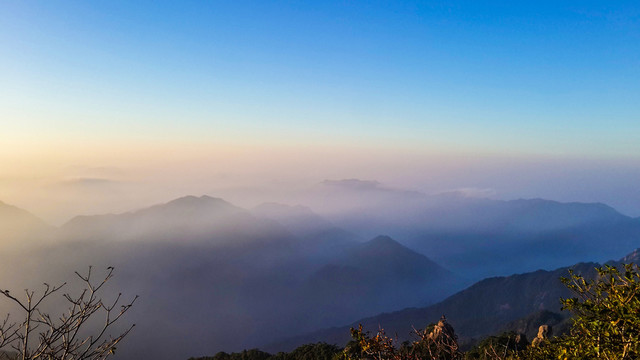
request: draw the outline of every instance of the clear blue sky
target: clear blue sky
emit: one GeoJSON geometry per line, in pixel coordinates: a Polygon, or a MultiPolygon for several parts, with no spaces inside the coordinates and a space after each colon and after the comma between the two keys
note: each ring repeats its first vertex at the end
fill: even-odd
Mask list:
{"type": "Polygon", "coordinates": [[[18,133],[38,128],[93,137],[92,132],[120,132],[152,126],[159,136],[197,136],[203,131],[220,131],[227,136],[268,136],[278,141],[287,136],[339,136],[373,142],[386,138],[401,141],[433,141],[444,146],[503,151],[511,148],[531,153],[551,151],[636,155],[640,149],[640,6],[637,2],[475,1],[462,2],[290,1],[39,1],[3,2],[0,27],[3,106],[9,117],[21,114],[22,124],[13,126],[18,133]]]}
{"type": "MultiPolygon", "coordinates": [[[[182,158],[205,151],[201,144],[227,147],[260,144],[264,147],[290,146],[296,155],[316,151],[306,162],[323,157],[320,148],[344,149],[345,160],[354,146],[361,152],[339,171],[314,173],[320,178],[330,176],[361,177],[357,166],[368,149],[433,156],[440,154],[525,157],[535,165],[536,159],[576,158],[625,165],[617,173],[634,174],[640,151],[640,3],[625,1],[436,1],[231,1],[4,1],[0,6],[0,84],[1,160],[17,174],[44,167],[45,158],[59,166],[111,166],[135,156],[141,161],[159,154],[171,157],[184,151],[182,158]]],[[[608,201],[607,189],[616,184],[610,170],[599,175],[603,196],[572,196],[567,199],[608,201]]],[[[244,164],[268,164],[266,159],[285,156],[275,153],[244,164]]],[[[617,199],[640,200],[640,195],[617,194],[617,199]]],[[[409,166],[407,158],[389,159],[390,164],[404,161],[409,166]]],[[[392,173],[392,168],[379,168],[379,174],[392,173]]],[[[583,192],[593,195],[595,186],[583,192]]],[[[582,177],[576,169],[572,179],[582,177]]],[[[561,176],[549,169],[548,176],[561,176]]],[[[629,212],[640,213],[637,205],[629,212]]],[[[377,167],[374,158],[368,167],[377,167]]]]}

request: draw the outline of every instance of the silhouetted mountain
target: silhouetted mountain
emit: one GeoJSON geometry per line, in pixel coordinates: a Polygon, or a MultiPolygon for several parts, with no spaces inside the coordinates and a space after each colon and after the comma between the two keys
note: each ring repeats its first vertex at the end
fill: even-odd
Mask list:
{"type": "MultiPolygon", "coordinates": [[[[389,334],[397,335],[401,341],[409,338],[409,332],[412,327],[423,328],[430,323],[435,323],[442,315],[446,315],[449,323],[453,325],[462,345],[466,347],[483,337],[509,331],[525,333],[529,339],[534,337],[540,324],[549,324],[556,327],[555,333],[566,331],[570,325],[569,314],[561,312],[560,298],[568,298],[574,295],[565,285],[561,283],[560,278],[569,276],[568,269],[572,270],[588,279],[596,276],[597,263],[580,263],[573,266],[560,268],[553,271],[540,270],[533,272],[502,277],[495,277],[482,280],[434,305],[418,308],[411,308],[361,319],[345,326],[330,328],[276,342],[264,347],[272,351],[287,350],[302,344],[321,341],[342,346],[350,340],[349,329],[362,324],[366,330],[374,332],[381,327],[389,334]]],[[[635,250],[618,261],[612,261],[607,264],[618,266],[623,263],[640,263],[638,256],[639,250],[635,250]]]]}
{"type": "Polygon", "coordinates": [[[387,236],[379,236],[340,255],[336,259],[313,274],[305,284],[303,292],[307,294],[315,311],[310,310],[307,316],[325,324],[338,324],[346,319],[353,319],[382,311],[420,304],[430,303],[443,298],[454,291],[463,287],[463,282],[458,278],[426,257],[409,249],[387,236]]]}
{"type": "Polygon", "coordinates": [[[380,281],[384,281],[388,276],[392,282],[407,282],[422,281],[429,282],[444,279],[451,281],[452,273],[437,264],[423,255],[411,250],[388,236],[379,236],[355,248],[347,254],[346,259],[343,260],[343,264],[351,266],[374,275],[380,281]]]}
{"type": "MultiPolygon", "coordinates": [[[[362,319],[343,327],[330,328],[306,335],[289,339],[272,345],[268,350],[287,349],[292,348],[300,344],[321,341],[343,345],[349,340],[349,328],[362,324],[366,330],[377,331],[381,326],[389,334],[396,334],[400,340],[408,339],[411,328],[423,328],[430,323],[435,323],[444,314],[455,329],[462,342],[500,332],[508,323],[525,317],[535,312],[546,310],[554,312],[560,312],[560,298],[570,296],[571,292],[558,280],[562,276],[568,276],[567,268],[562,268],[552,271],[539,271],[505,277],[496,277],[483,280],[435,305],[421,308],[408,308],[403,310],[362,319]]],[[[589,275],[594,275],[596,263],[582,263],[571,267],[577,272],[589,275]]]]}

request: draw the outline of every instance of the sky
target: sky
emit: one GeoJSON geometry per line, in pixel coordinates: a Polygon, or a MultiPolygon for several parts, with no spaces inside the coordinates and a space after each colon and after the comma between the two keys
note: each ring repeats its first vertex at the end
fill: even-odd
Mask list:
{"type": "Polygon", "coordinates": [[[500,198],[543,197],[563,201],[605,202],[627,215],[640,216],[640,191],[636,186],[640,171],[640,4],[631,1],[601,2],[583,1],[393,1],[4,1],[0,9],[0,200],[18,205],[56,224],[77,214],[123,211],[188,194],[221,195],[248,207],[290,189],[305,188],[328,178],[359,178],[426,192],[472,189],[500,198]]]}

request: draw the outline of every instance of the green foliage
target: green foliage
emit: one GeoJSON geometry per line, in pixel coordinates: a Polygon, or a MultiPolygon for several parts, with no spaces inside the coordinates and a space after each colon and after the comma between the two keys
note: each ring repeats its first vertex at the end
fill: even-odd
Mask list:
{"type": "Polygon", "coordinates": [[[531,351],[531,358],[538,359],[548,358],[567,359],[638,359],[640,355],[640,300],[638,296],[640,291],[640,273],[637,265],[629,264],[623,266],[622,271],[616,267],[608,266],[597,268],[598,278],[594,280],[589,280],[570,272],[570,277],[561,279],[577,296],[562,300],[563,308],[570,311],[574,314],[574,323],[569,334],[551,340],[545,345],[531,351]]]}
{"type": "Polygon", "coordinates": [[[280,352],[274,355],[257,349],[243,350],[242,352],[234,353],[219,352],[212,357],[205,357],[191,358],[188,360],[331,360],[341,353],[342,349],[334,345],[323,343],[302,345],[289,353],[280,352]]]}
{"type": "Polygon", "coordinates": [[[338,359],[345,360],[371,359],[376,360],[418,360],[422,359],[439,360],[447,360],[462,359],[461,354],[458,350],[457,339],[452,328],[443,317],[438,324],[432,324],[421,331],[414,329],[413,334],[418,339],[414,341],[407,341],[396,345],[397,341],[385,335],[384,329],[380,329],[375,336],[371,336],[369,332],[364,332],[361,325],[356,329],[352,328],[351,333],[353,340],[345,349],[338,359]]]}
{"type": "Polygon", "coordinates": [[[542,340],[535,346],[530,346],[523,337],[513,332],[486,338],[470,351],[464,354],[459,353],[451,341],[443,345],[444,338],[435,339],[428,330],[416,332],[421,338],[417,341],[397,345],[381,331],[373,337],[362,331],[362,327],[351,330],[354,341],[343,352],[342,359],[347,360],[367,358],[377,360],[457,359],[505,360],[512,359],[542,360],[555,359],[567,360],[580,359],[595,359],[628,360],[640,358],[640,272],[637,265],[624,265],[623,270],[610,266],[596,268],[598,276],[595,280],[589,280],[570,271],[570,278],[560,279],[577,296],[561,300],[564,309],[573,313],[573,324],[569,333],[555,338],[542,340]]]}
{"type": "Polygon", "coordinates": [[[331,360],[338,354],[343,350],[335,345],[324,343],[317,343],[313,344],[302,345],[286,355],[282,360],[331,360]]]}
{"type": "Polygon", "coordinates": [[[207,357],[191,358],[188,360],[265,360],[270,359],[272,355],[266,352],[262,351],[258,349],[249,349],[237,353],[233,353],[229,354],[225,352],[220,352],[216,354],[212,357],[207,357]]]}
{"type": "Polygon", "coordinates": [[[511,331],[484,339],[466,354],[458,351],[457,338],[444,317],[436,324],[430,325],[422,331],[413,330],[417,340],[401,343],[385,334],[381,328],[373,337],[369,332],[364,332],[362,326],[351,330],[352,339],[343,350],[335,346],[322,343],[301,346],[292,352],[273,355],[254,350],[231,354],[219,353],[213,357],[189,360],[400,360],[548,360],[552,359],[565,360],[590,359],[629,360],[640,358],[640,270],[637,265],[629,264],[619,268],[607,266],[597,268],[597,277],[591,281],[570,271],[569,277],[560,279],[576,296],[561,300],[564,309],[573,313],[573,324],[569,332],[555,338],[536,340],[536,346],[530,346],[524,336],[511,331]]]}
{"type": "Polygon", "coordinates": [[[506,332],[497,336],[491,336],[483,340],[475,346],[469,351],[464,354],[464,359],[476,359],[480,360],[499,359],[517,359],[521,357],[529,344],[527,341],[526,336],[513,332],[506,332]]]}
{"type": "MultiPolygon", "coordinates": [[[[355,339],[350,340],[342,351],[334,356],[333,360],[339,360],[358,359],[365,355],[364,354],[362,347],[359,341],[355,339]]],[[[353,328],[351,331],[353,337],[353,328]]],[[[360,330],[361,333],[361,327],[360,330]]]]}

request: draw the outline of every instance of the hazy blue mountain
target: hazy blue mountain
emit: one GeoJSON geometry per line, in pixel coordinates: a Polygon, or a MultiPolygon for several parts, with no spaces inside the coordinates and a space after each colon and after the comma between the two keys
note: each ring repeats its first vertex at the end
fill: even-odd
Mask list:
{"type": "MultiPolygon", "coordinates": [[[[462,272],[472,272],[480,276],[528,271],[538,268],[551,269],[567,263],[590,261],[603,262],[635,246],[640,234],[640,224],[637,220],[623,215],[603,204],[566,203],[535,199],[508,201],[476,200],[461,200],[462,204],[451,203],[445,212],[455,219],[447,221],[445,216],[441,225],[429,225],[411,228],[412,234],[405,233],[408,243],[419,251],[432,253],[434,258],[444,265],[462,272]]],[[[433,213],[425,217],[437,217],[433,213]]]]}
{"type": "Polygon", "coordinates": [[[451,276],[451,273],[440,266],[423,255],[411,250],[388,236],[378,236],[367,242],[360,245],[348,253],[343,261],[345,265],[347,264],[354,267],[374,274],[381,279],[387,276],[394,278],[393,280],[402,279],[405,281],[433,281],[445,277],[451,276]]]}
{"type": "Polygon", "coordinates": [[[351,249],[338,257],[332,262],[326,265],[313,274],[304,285],[303,292],[309,296],[312,307],[321,311],[309,311],[307,318],[316,319],[319,323],[336,324],[368,314],[420,304],[434,302],[463,287],[463,281],[426,257],[409,249],[387,236],[380,236],[351,249]]]}
{"type": "Polygon", "coordinates": [[[93,265],[98,269],[113,266],[118,270],[112,286],[126,294],[141,295],[139,305],[131,314],[131,320],[137,322],[136,340],[127,346],[127,357],[169,359],[187,357],[189,349],[217,349],[225,347],[236,349],[251,341],[269,323],[279,323],[284,328],[292,323],[290,314],[297,310],[286,302],[306,272],[298,268],[303,262],[298,240],[285,227],[272,220],[257,217],[220,199],[188,196],[167,203],[123,214],[78,217],[63,226],[56,235],[57,241],[25,254],[3,253],[1,261],[6,266],[15,270],[11,277],[1,279],[3,287],[15,289],[36,288],[44,281],[56,283],[73,277],[73,272],[93,265]],[[184,336],[175,334],[186,334],[198,328],[198,335],[184,336]],[[154,344],[167,344],[154,353],[154,344]]]}
{"type": "Polygon", "coordinates": [[[469,196],[466,192],[452,192],[435,195],[427,195],[419,192],[387,188],[376,182],[353,179],[338,181],[326,181],[319,185],[314,196],[309,195],[309,201],[319,206],[318,212],[341,228],[366,237],[372,237],[378,234],[388,234],[408,246],[424,254],[446,267],[467,274],[475,279],[499,275],[530,271],[540,268],[553,269],[568,263],[587,261],[603,262],[635,246],[635,242],[640,236],[640,220],[623,215],[607,205],[596,203],[564,203],[540,199],[523,199],[507,201],[469,196]],[[335,204],[332,209],[322,204],[335,204]],[[607,243],[608,247],[602,248],[601,243],[607,243]]]}
{"type": "Polygon", "coordinates": [[[210,243],[232,243],[239,245],[275,238],[291,238],[292,236],[283,226],[274,221],[253,216],[249,211],[235,206],[221,199],[207,196],[187,196],[166,203],[131,212],[114,215],[77,216],[60,228],[60,236],[67,239],[90,240],[133,240],[166,241],[204,241],[210,243]]]}
{"type": "MultiPolygon", "coordinates": [[[[141,294],[140,306],[130,315],[137,324],[135,340],[125,347],[130,358],[154,357],[160,359],[185,358],[192,355],[239,350],[383,312],[416,306],[388,316],[391,330],[405,333],[411,324],[421,326],[445,313],[465,337],[476,337],[541,309],[556,311],[562,286],[557,281],[560,270],[487,279],[431,308],[424,305],[441,300],[463,286],[459,277],[444,269],[436,257],[460,266],[448,267],[465,277],[479,276],[483,273],[536,266],[547,267],[557,262],[569,263],[576,257],[589,257],[599,240],[601,253],[610,253],[630,241],[639,223],[599,204],[565,204],[540,200],[501,201],[470,198],[451,193],[429,198],[418,193],[382,188],[378,183],[344,182],[323,184],[327,202],[337,190],[351,206],[347,212],[319,215],[305,207],[267,204],[248,211],[218,198],[189,196],[155,206],[121,214],[76,217],[59,229],[45,227],[55,241],[27,253],[3,252],[0,261],[15,272],[0,279],[6,288],[34,287],[43,281],[67,280],[72,273],[93,264],[97,267],[115,266],[118,272],[113,286],[128,294],[141,294]],[[372,236],[370,241],[361,242],[359,235],[382,229],[391,236],[372,236]],[[356,204],[359,195],[368,198],[368,203],[356,204]],[[479,319],[489,319],[490,326],[478,324],[479,319]],[[624,240],[604,242],[603,238],[624,240]],[[355,190],[357,197],[346,196],[355,190]]],[[[366,324],[376,327],[379,317],[373,317],[366,324]]],[[[348,337],[348,329],[341,328],[338,336],[348,337]]]]}

